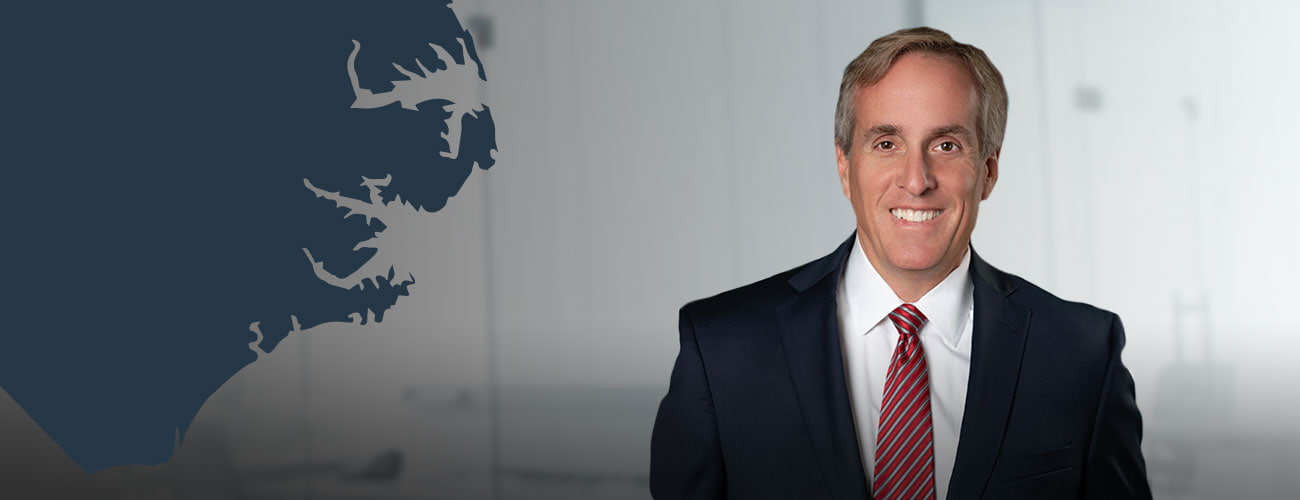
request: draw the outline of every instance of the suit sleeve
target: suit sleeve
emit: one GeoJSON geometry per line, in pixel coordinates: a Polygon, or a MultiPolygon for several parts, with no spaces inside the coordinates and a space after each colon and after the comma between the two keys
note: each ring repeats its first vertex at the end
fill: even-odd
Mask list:
{"type": "Polygon", "coordinates": [[[1124,330],[1118,317],[1112,315],[1108,366],[1095,421],[1092,440],[1085,469],[1083,497],[1087,499],[1148,499],[1152,497],[1141,450],[1142,421],[1136,404],[1133,378],[1121,362],[1121,352],[1125,343],[1124,330]]]}
{"type": "Polygon", "coordinates": [[[679,321],[680,350],[671,374],[668,392],[660,404],[651,438],[650,489],[653,497],[662,500],[691,499],[721,499],[725,497],[725,474],[711,394],[706,371],[687,306],[682,308],[679,321]]]}

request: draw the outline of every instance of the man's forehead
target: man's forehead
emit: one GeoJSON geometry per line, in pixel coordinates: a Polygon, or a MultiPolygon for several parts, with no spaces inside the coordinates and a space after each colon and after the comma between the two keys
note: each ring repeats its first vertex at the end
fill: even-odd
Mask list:
{"type": "Polygon", "coordinates": [[[883,136],[889,135],[916,140],[931,140],[938,137],[954,137],[965,143],[974,144],[977,140],[976,125],[973,111],[967,118],[967,123],[950,122],[938,122],[930,124],[911,124],[882,120],[872,121],[868,112],[867,117],[858,124],[856,135],[864,141],[870,141],[883,136]]]}
{"type": "Polygon", "coordinates": [[[893,133],[971,135],[976,127],[978,112],[978,91],[969,71],[959,59],[945,55],[917,54],[910,61],[907,54],[896,61],[881,79],[873,84],[858,87],[854,93],[854,119],[860,130],[893,133]]]}
{"type": "Polygon", "coordinates": [[[895,92],[912,90],[922,86],[930,87],[938,85],[946,88],[948,94],[956,96],[960,95],[975,100],[978,94],[976,80],[970,68],[959,58],[953,55],[924,52],[913,52],[902,55],[892,62],[879,79],[869,84],[859,85],[855,90],[855,100],[860,102],[865,96],[878,94],[886,89],[895,92]]]}

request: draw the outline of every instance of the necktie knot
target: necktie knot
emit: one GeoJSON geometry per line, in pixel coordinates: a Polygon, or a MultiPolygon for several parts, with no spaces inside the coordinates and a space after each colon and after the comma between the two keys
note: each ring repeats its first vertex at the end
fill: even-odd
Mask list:
{"type": "Polygon", "coordinates": [[[889,317],[901,335],[906,336],[916,335],[928,320],[915,305],[908,303],[904,303],[892,311],[889,315],[889,317]]]}

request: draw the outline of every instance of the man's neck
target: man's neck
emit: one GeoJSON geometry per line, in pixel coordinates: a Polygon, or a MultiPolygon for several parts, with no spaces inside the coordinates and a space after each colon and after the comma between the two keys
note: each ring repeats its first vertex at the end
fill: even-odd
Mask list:
{"type": "Polygon", "coordinates": [[[946,279],[961,263],[961,258],[951,265],[929,270],[889,272],[882,269],[868,254],[868,261],[877,273],[901,300],[910,303],[915,302],[946,279]]]}
{"type": "MultiPolygon", "coordinates": [[[[926,277],[922,278],[910,278],[902,279],[885,276],[882,272],[882,277],[899,298],[905,302],[912,303],[917,301],[936,286],[942,282],[947,273],[937,278],[926,277]]],[[[951,272],[950,268],[947,272],[951,272]]]]}

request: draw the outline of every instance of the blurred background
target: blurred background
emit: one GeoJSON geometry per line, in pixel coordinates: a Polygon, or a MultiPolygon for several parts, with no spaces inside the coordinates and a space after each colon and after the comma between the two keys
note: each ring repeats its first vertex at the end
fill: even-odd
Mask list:
{"type": "Polygon", "coordinates": [[[1146,430],[1144,449],[1155,494],[1166,499],[1287,498],[1299,490],[1300,410],[1299,316],[1289,314],[1300,295],[1300,233],[1288,214],[1300,185],[1296,135],[1300,135],[1299,3],[1267,0],[1208,1],[890,0],[736,1],[458,0],[454,7],[473,34],[488,78],[480,90],[497,124],[497,165],[474,174],[445,210],[391,223],[427,236],[409,249],[422,279],[378,324],[326,324],[287,338],[276,351],[244,369],[208,401],[173,460],[164,466],[121,466],[86,477],[6,396],[0,399],[7,444],[3,467],[50,478],[41,493],[127,498],[647,499],[649,435],[677,348],[676,309],[688,301],[750,282],[827,254],[853,230],[852,213],[836,179],[831,128],[840,71],[875,38],[902,27],[928,24],[984,49],[1005,76],[1012,103],[998,186],[984,207],[972,243],[988,261],[1065,297],[1119,312],[1129,333],[1125,360],[1135,378],[1146,430]]]}

